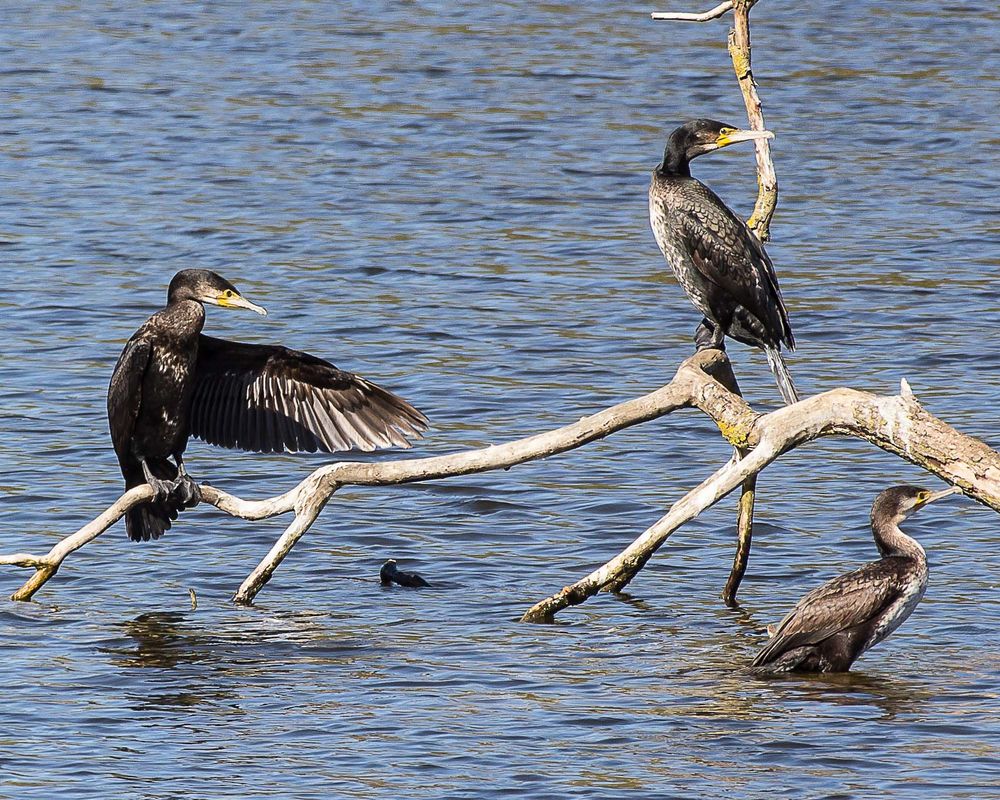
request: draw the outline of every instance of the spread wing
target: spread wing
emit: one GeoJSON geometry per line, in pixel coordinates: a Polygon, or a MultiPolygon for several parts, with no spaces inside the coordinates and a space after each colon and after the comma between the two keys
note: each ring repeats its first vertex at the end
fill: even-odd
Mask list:
{"type": "Polygon", "coordinates": [[[410,447],[407,437],[419,437],[428,424],[425,416],[401,398],[359,376],[336,368],[333,364],[309,354],[279,346],[240,343],[200,335],[190,422],[192,434],[211,444],[259,452],[372,450],[389,446],[410,447]]]}
{"type": "Polygon", "coordinates": [[[132,439],[142,400],[142,384],[150,358],[151,348],[149,341],[141,339],[131,339],[124,348],[114,369],[108,390],[107,403],[109,426],[113,444],[123,470],[129,455],[129,445],[132,439]]]}
{"type": "Polygon", "coordinates": [[[758,666],[772,662],[784,653],[798,647],[816,644],[835,634],[870,621],[898,597],[897,582],[889,579],[886,573],[887,565],[885,561],[871,563],[832,580],[805,595],[778,625],[773,637],[754,659],[753,666],[758,666]]]}

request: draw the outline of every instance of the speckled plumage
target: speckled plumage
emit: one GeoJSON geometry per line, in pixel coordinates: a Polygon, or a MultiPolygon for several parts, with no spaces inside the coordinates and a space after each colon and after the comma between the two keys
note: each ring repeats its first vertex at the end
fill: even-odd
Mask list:
{"type": "Polygon", "coordinates": [[[806,594],[776,627],[773,637],[752,661],[752,670],[759,673],[847,671],[860,655],[886,638],[909,617],[925,593],[928,575],[926,555],[920,544],[899,529],[898,524],[912,509],[905,505],[924,491],[918,487],[900,486],[883,491],[873,504],[872,519],[873,536],[882,558],[832,580],[806,594]]]}
{"type": "Polygon", "coordinates": [[[780,353],[781,346],[793,350],[795,342],[772,263],[761,243],[742,220],[709,188],[690,175],[689,163],[692,157],[718,148],[712,144],[720,131],[734,130],[712,120],[695,120],[672,132],[662,163],[654,171],[649,191],[649,214],[651,227],[658,245],[678,281],[694,305],[702,314],[711,332],[711,346],[722,347],[724,335],[765,351],[785,402],[795,402],[797,395],[780,353]]]}
{"type": "Polygon", "coordinates": [[[696,308],[728,336],[749,345],[759,347],[784,345],[794,349],[794,339],[772,264],[759,240],[711,189],[692,177],[666,175],[656,171],[653,175],[649,192],[649,213],[654,236],[668,264],[696,308]]]}

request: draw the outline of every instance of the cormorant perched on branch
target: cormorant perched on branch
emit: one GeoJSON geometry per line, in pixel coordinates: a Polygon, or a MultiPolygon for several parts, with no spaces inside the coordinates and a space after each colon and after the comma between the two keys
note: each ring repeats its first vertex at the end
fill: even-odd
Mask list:
{"type": "Polygon", "coordinates": [[[874,539],[882,558],[832,580],[805,595],[776,627],[773,637],[752,662],[752,671],[760,674],[794,672],[846,672],[860,655],[886,638],[908,618],[923,596],[926,588],[928,569],[925,553],[920,544],[900,530],[899,524],[916,511],[934,501],[958,491],[955,487],[934,493],[916,486],[897,486],[881,492],[873,504],[871,522],[874,539]]]}
{"type": "Polygon", "coordinates": [[[197,484],[185,473],[182,457],[190,434],[219,446],[262,452],[371,450],[392,446],[409,447],[408,437],[419,437],[427,424],[426,417],[404,400],[357,375],[339,369],[321,358],[280,346],[248,344],[213,338],[200,334],[205,320],[204,302],[228,308],[245,308],[264,315],[266,310],[244,298],[230,282],[209,270],[182,270],[170,281],[167,306],[148,319],[130,338],[117,362],[108,391],[108,414],[111,436],[128,489],[149,482],[155,493],[153,502],[138,506],[126,515],[126,531],[133,541],[159,538],[182,509],[200,501],[197,484]]]}
{"type": "Polygon", "coordinates": [[[737,142],[773,137],[772,132],[741,130],[709,119],[696,119],[671,132],[662,162],[654,171],[649,192],[650,223],[660,249],[692,303],[705,317],[695,337],[700,347],[724,348],[724,335],[764,350],[785,403],[790,404],[799,399],[779,349],[783,345],[793,351],[794,339],[771,261],[759,240],[746,225],[713,191],[691,176],[689,164],[693,158],[737,142]]]}

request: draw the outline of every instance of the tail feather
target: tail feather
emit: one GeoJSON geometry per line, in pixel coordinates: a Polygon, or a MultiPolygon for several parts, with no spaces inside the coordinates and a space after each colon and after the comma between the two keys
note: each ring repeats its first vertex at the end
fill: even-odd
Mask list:
{"type": "Polygon", "coordinates": [[[765,346],[765,351],[769,365],[785,404],[790,405],[799,401],[799,397],[786,364],[778,348],[773,346],[765,346]]]}
{"type": "Polygon", "coordinates": [[[126,531],[130,541],[146,541],[158,539],[165,531],[171,527],[171,520],[177,518],[178,514],[177,507],[168,502],[155,504],[151,503],[141,505],[127,512],[125,519],[126,531]]]}

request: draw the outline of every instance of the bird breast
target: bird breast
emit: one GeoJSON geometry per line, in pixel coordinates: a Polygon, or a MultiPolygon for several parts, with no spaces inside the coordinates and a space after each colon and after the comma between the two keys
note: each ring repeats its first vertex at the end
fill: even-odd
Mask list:
{"type": "Polygon", "coordinates": [[[672,209],[654,190],[655,184],[649,195],[649,207],[650,223],[658,246],[680,285],[696,308],[707,318],[715,320],[708,297],[706,282],[692,262],[680,236],[675,234],[676,222],[670,218],[672,209]]]}
{"type": "Polygon", "coordinates": [[[927,570],[923,569],[908,578],[899,597],[887,607],[862,650],[867,650],[885,639],[901,625],[912,613],[924,595],[927,584],[927,570]]]}

